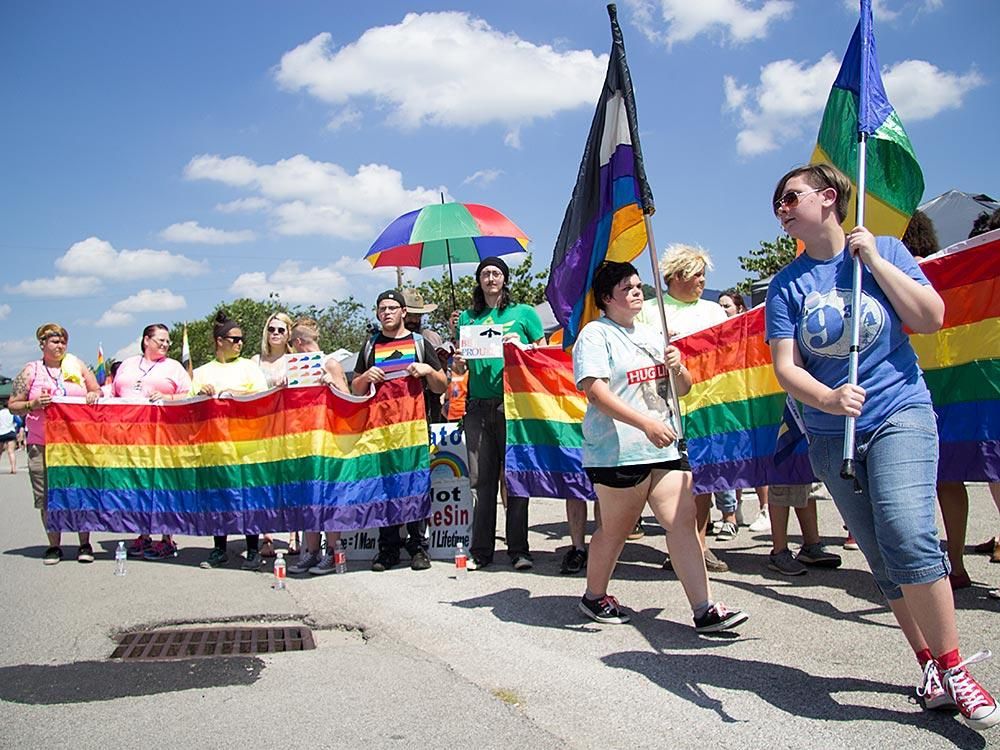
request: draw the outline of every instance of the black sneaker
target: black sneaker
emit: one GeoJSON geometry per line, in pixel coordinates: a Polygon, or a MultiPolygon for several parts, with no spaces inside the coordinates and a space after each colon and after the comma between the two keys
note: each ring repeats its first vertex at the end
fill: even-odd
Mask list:
{"type": "Polygon", "coordinates": [[[87,544],[80,545],[77,557],[78,562],[83,563],[92,563],[94,560],[94,554],[92,546],[89,543],[87,544]]]}
{"type": "Polygon", "coordinates": [[[200,563],[200,567],[203,569],[210,569],[219,568],[225,566],[228,561],[228,556],[226,551],[218,548],[213,548],[206,560],[200,563]]]}
{"type": "Polygon", "coordinates": [[[263,556],[260,554],[259,550],[247,550],[245,559],[241,567],[242,570],[249,571],[260,571],[263,567],[265,563],[263,556]]]}
{"type": "Polygon", "coordinates": [[[818,543],[802,546],[795,558],[801,563],[815,567],[832,568],[838,568],[842,562],[841,556],[826,550],[823,544],[818,543]]]}
{"type": "Polygon", "coordinates": [[[588,599],[585,594],[579,604],[579,610],[599,623],[610,624],[624,624],[630,621],[630,616],[621,611],[618,601],[612,596],[606,595],[598,599],[588,599]]]}
{"type": "Polygon", "coordinates": [[[419,549],[411,555],[411,559],[410,566],[411,570],[428,570],[431,566],[431,562],[429,557],[424,549],[419,549]]]}
{"type": "Polygon", "coordinates": [[[383,572],[393,567],[399,563],[399,556],[398,552],[392,552],[385,549],[381,549],[371,565],[371,570],[375,572],[383,572]]]}
{"type": "Polygon", "coordinates": [[[43,556],[43,564],[47,566],[55,565],[62,561],[63,557],[63,552],[60,546],[50,546],[45,552],[43,556]]]}
{"type": "Polygon", "coordinates": [[[578,573],[586,567],[588,556],[587,550],[571,547],[564,557],[561,566],[560,573],[568,575],[578,573]]]}
{"type": "Polygon", "coordinates": [[[701,633],[714,633],[733,628],[748,620],[748,615],[738,610],[729,610],[721,602],[717,602],[700,617],[694,617],[696,632],[701,633]]]}

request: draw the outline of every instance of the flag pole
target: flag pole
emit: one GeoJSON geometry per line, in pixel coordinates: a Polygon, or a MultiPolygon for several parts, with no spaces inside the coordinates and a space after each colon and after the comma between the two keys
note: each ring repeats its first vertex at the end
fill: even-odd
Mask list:
{"type": "MultiPolygon", "coordinates": [[[[858,161],[857,166],[856,227],[864,226],[866,190],[866,153],[867,133],[865,129],[867,121],[869,85],[869,60],[871,36],[870,28],[865,28],[871,21],[871,8],[866,6],[866,0],[861,0],[859,25],[861,49],[860,60],[860,89],[858,121],[858,161]]],[[[848,363],[848,384],[856,386],[858,382],[863,269],[860,254],[856,253],[852,260],[851,335],[848,363]]],[[[855,492],[860,492],[855,466],[856,434],[856,418],[848,415],[845,419],[843,460],[840,474],[843,479],[855,479],[855,492]]]]}
{"type": "MultiPolygon", "coordinates": [[[[665,359],[666,348],[670,346],[670,336],[667,326],[662,287],[659,269],[657,263],[657,252],[649,213],[644,212],[643,217],[648,241],[647,245],[652,269],[655,293],[665,345],[664,354],[665,359]]],[[[664,364],[669,379],[671,407],[673,414],[674,426],[678,441],[684,439],[683,423],[681,416],[675,376],[671,368],[667,367],[664,360],[664,364]]]]}

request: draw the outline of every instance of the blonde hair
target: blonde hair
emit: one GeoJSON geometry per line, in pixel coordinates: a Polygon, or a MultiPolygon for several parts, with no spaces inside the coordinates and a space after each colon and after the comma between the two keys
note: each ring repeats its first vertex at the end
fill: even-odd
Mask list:
{"type": "Polygon", "coordinates": [[[292,326],[289,338],[289,345],[295,339],[300,338],[306,341],[318,343],[320,336],[319,325],[315,319],[307,317],[303,317],[296,320],[292,326]]]}
{"type": "Polygon", "coordinates": [[[693,277],[703,270],[712,270],[713,266],[708,252],[699,246],[682,244],[672,244],[667,247],[662,257],[659,267],[661,273],[666,283],[678,273],[686,280],[693,277]]]}
{"type": "Polygon", "coordinates": [[[68,344],[68,333],[65,328],[58,324],[49,322],[38,327],[36,331],[36,339],[41,343],[51,336],[58,335],[65,339],[68,344]]]}
{"type": "Polygon", "coordinates": [[[269,316],[265,322],[262,330],[261,349],[261,356],[266,357],[270,355],[268,340],[268,326],[272,321],[277,320],[284,323],[287,329],[288,337],[286,341],[285,350],[281,354],[293,353],[293,349],[290,345],[291,337],[291,331],[293,323],[290,317],[285,312],[276,312],[269,316]]]}

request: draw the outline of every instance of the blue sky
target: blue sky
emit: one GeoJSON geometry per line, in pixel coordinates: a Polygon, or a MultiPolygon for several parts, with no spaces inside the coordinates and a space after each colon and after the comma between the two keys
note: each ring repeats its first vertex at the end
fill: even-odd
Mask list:
{"type": "MultiPolygon", "coordinates": [[[[446,193],[450,199],[492,205],[528,232],[537,268],[547,267],[575,177],[603,77],[611,38],[604,2],[588,0],[437,3],[236,2],[64,3],[42,1],[0,5],[0,90],[6,115],[0,121],[0,228],[0,372],[10,375],[38,351],[32,339],[37,324],[53,319],[71,330],[71,350],[93,362],[99,340],[109,357],[133,344],[145,323],[200,318],[218,301],[277,292],[289,303],[324,303],[352,294],[366,304],[395,280],[393,272],[373,272],[361,259],[385,223],[446,193]]],[[[780,231],[767,206],[775,178],[810,157],[824,103],[856,22],[856,2],[791,0],[622,0],[618,7],[637,99],[642,147],[657,208],[653,226],[658,248],[675,241],[702,244],[715,258],[709,286],[720,288],[744,278],[736,257],[780,231]]],[[[994,47],[1000,7],[994,0],[883,0],[875,4],[875,30],[886,89],[907,128],[926,179],[925,201],[950,188],[1000,195],[994,146],[1000,61],[994,47]]],[[[439,273],[407,271],[411,281],[439,273]]]]}

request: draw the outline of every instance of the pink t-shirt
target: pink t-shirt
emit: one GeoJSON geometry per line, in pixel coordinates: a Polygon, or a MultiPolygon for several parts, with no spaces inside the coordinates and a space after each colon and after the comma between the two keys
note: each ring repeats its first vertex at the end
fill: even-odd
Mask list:
{"type": "Polygon", "coordinates": [[[178,361],[168,358],[153,361],[146,359],[142,354],[124,360],[117,371],[113,384],[113,396],[124,398],[141,395],[147,399],[153,392],[168,395],[188,394],[191,389],[191,381],[185,369],[178,361]]]}
{"type": "MultiPolygon", "coordinates": [[[[42,360],[31,362],[28,367],[30,381],[28,396],[29,401],[40,398],[44,388],[53,396],[86,396],[87,391],[82,379],[83,364],[71,354],[66,354],[62,368],[50,368],[45,366],[42,360]]],[[[44,445],[45,409],[36,409],[26,414],[27,444],[44,445]]]]}

